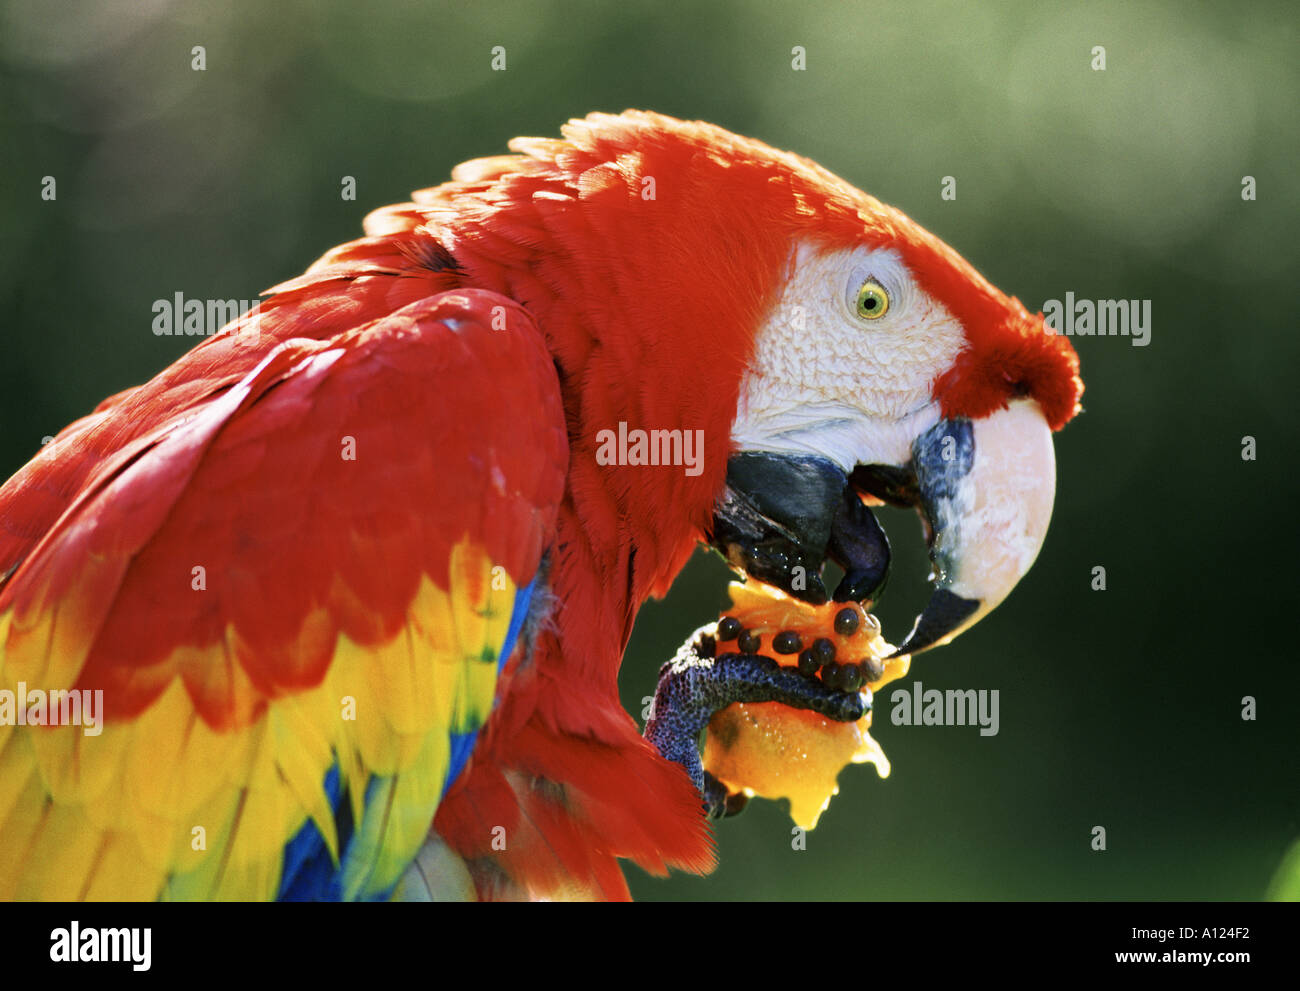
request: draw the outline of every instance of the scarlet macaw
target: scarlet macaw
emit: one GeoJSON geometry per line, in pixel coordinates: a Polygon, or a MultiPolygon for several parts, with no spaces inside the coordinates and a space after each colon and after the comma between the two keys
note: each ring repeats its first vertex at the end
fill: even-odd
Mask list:
{"type": "Polygon", "coordinates": [[[931,531],[939,585],[903,649],[945,642],[997,604],[1031,565],[1045,530],[1055,488],[1050,435],[1076,413],[1082,386],[1073,349],[929,232],[811,162],[707,124],[633,111],[570,121],[559,140],[516,138],[509,154],[462,163],[446,183],[366,217],[366,236],[331,250],[300,277],[275,287],[245,327],[209,338],[144,385],[113,396],[60,434],[0,490],[0,691],[103,690],[103,732],[52,725],[63,695],[0,727],[0,898],[149,898],[626,897],[618,857],[654,873],[710,870],[714,856],[696,782],[646,742],[619,703],[615,678],[639,605],[666,591],[699,541],[711,542],[740,569],[813,602],[828,598],[817,573],[829,557],[847,568],[835,598],[867,599],[882,584],[889,551],[864,499],[918,506],[931,531]],[[618,430],[678,431],[703,440],[698,471],[598,450],[618,430]]]}

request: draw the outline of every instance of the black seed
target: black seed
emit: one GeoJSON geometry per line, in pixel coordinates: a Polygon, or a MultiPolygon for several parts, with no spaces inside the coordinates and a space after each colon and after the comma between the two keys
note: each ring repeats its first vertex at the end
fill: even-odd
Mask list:
{"type": "Polygon", "coordinates": [[[846,607],[838,611],[834,620],[834,631],[843,636],[851,636],[857,631],[859,624],[859,618],[857,613],[852,607],[846,607]]]}
{"type": "Polygon", "coordinates": [[[811,649],[819,666],[834,662],[836,656],[836,652],[834,644],[829,638],[822,637],[815,640],[811,649]]]}
{"type": "Polygon", "coordinates": [[[761,646],[761,638],[749,631],[742,631],[737,638],[737,645],[742,654],[757,654],[761,646]]]}
{"type": "Polygon", "coordinates": [[[834,689],[840,689],[840,665],[833,662],[822,668],[820,673],[823,683],[828,687],[834,689]]]}
{"type": "Polygon", "coordinates": [[[718,641],[723,642],[729,641],[735,639],[743,630],[743,626],[739,620],[734,617],[729,616],[725,616],[717,623],[716,634],[718,641]]]}
{"type": "Polygon", "coordinates": [[[716,654],[716,641],[713,636],[706,634],[701,634],[697,640],[696,645],[696,652],[702,657],[714,657],[716,654]]]}
{"type": "Polygon", "coordinates": [[[773,649],[779,654],[795,654],[803,649],[802,640],[796,631],[783,631],[776,634],[773,640],[773,649]]]}
{"type": "Polygon", "coordinates": [[[863,669],[860,665],[849,664],[841,667],[839,679],[839,687],[846,692],[858,692],[865,682],[863,669]]]}
{"type": "Polygon", "coordinates": [[[861,665],[863,669],[865,682],[874,682],[878,680],[882,677],[884,672],[883,663],[873,658],[867,658],[862,661],[861,665]]]}
{"type": "Polygon", "coordinates": [[[797,667],[799,671],[806,676],[815,676],[821,664],[817,658],[815,652],[811,649],[806,649],[799,654],[797,667]]]}

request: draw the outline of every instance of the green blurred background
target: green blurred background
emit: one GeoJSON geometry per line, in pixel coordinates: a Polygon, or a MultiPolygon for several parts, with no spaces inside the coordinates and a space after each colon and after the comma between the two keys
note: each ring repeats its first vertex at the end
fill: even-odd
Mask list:
{"type": "MultiPolygon", "coordinates": [[[[711,121],[813,158],[935,231],[1031,310],[1063,296],[1152,300],[1152,343],[1141,349],[1125,338],[1075,338],[1087,387],[1084,413],[1058,437],[1059,482],[1054,524],[1035,569],[1000,610],[952,646],[917,659],[912,674],[930,688],[999,688],[1001,729],[892,727],[883,698],[874,732],[895,766],[887,781],[865,765],[844,772],[841,793],[798,853],[782,806],[761,800],[717,830],[721,866],[712,877],[655,880],[629,870],[639,899],[1259,898],[1299,825],[1295,642],[1297,273],[1297,11],[1294,4],[1121,3],[1049,4],[642,3],[172,3],[156,0],[72,3],[14,0],[1,5],[0,472],[7,477],[53,433],[106,395],[147,379],[192,343],[150,332],[154,298],[247,298],[299,272],[328,247],[357,236],[364,213],[443,180],[457,161],[498,152],[516,134],[554,135],[567,117],[637,107],[711,121]],[[339,199],[342,176],[357,177],[357,201],[339,199]],[[507,71],[489,70],[494,45],[506,46],[507,71]],[[1242,436],[1257,438],[1258,461],[1241,460],[1242,436]],[[207,70],[191,71],[192,45],[206,46],[207,70]],[[1108,590],[1090,590],[1093,566],[1107,568],[1108,590]],[[57,177],[57,201],[39,198],[45,175],[57,177]],[[1258,720],[1241,720],[1244,695],[1258,699],[1258,720]],[[1092,46],[1106,46],[1106,71],[1091,70],[1092,46]],[[1095,825],[1107,828],[1107,851],[1090,850],[1095,825]],[[945,175],[957,178],[957,200],[939,199],[945,175]],[[793,46],[806,48],[807,71],[791,70],[793,46]],[[1240,198],[1245,175],[1256,177],[1258,200],[1240,198]]],[[[622,675],[625,703],[637,715],[664,658],[724,604],[725,568],[701,554],[667,598],[643,610],[622,675]]],[[[886,512],[897,566],[880,616],[896,641],[926,597],[924,549],[915,518],[886,512]]]]}

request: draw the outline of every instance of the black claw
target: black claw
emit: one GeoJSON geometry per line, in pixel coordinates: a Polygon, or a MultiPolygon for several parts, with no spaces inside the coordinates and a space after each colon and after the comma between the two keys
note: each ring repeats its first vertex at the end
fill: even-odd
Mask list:
{"type": "Polygon", "coordinates": [[[738,815],[746,809],[750,798],[742,792],[728,793],[724,812],[724,816],[729,818],[738,815]]]}
{"type": "Polygon", "coordinates": [[[701,791],[706,815],[712,819],[729,818],[740,814],[748,804],[749,798],[742,792],[731,792],[715,777],[707,771],[703,771],[703,787],[701,791]]]}
{"type": "Polygon", "coordinates": [[[705,812],[709,819],[719,819],[725,816],[725,812],[728,793],[724,785],[708,771],[701,771],[702,777],[702,784],[700,790],[705,812]]]}

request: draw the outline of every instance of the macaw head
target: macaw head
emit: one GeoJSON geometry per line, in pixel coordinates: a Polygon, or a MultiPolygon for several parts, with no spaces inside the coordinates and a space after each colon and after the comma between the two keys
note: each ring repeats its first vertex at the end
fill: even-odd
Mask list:
{"type": "Polygon", "coordinates": [[[860,233],[849,239],[799,238],[792,251],[791,276],[758,327],[752,364],[742,379],[726,488],[715,518],[712,541],[732,563],[800,598],[820,604],[829,597],[818,572],[827,558],[845,569],[833,599],[866,601],[880,594],[889,570],[889,544],[868,503],[916,508],[930,548],[935,590],[897,653],[912,653],[948,642],[996,607],[1030,568],[1044,540],[1055,495],[1055,466],[1051,433],[1074,415],[1081,390],[1075,353],[1065,339],[1054,335],[1016,300],[1004,297],[947,247],[890,208],[872,204],[860,233]]]}
{"type": "Polygon", "coordinates": [[[735,564],[801,598],[822,603],[828,596],[817,572],[828,557],[846,570],[833,598],[867,600],[878,594],[888,576],[889,546],[867,503],[914,507],[919,513],[933,563],[933,594],[897,653],[912,653],[948,642],[998,605],[1030,568],[1044,540],[1054,500],[1055,466],[1051,433],[1075,415],[1082,389],[1076,355],[1068,341],[990,284],[953,250],[898,212],[841,183],[824,180],[856,215],[799,234],[792,243],[788,277],[757,327],[753,357],[742,379],[726,490],[711,531],[714,543],[735,564]]]}
{"type": "MultiPolygon", "coordinates": [[[[510,294],[536,312],[555,356],[570,418],[571,492],[579,503],[598,490],[648,534],[672,534],[678,510],[738,569],[807,601],[870,600],[885,584],[890,547],[869,506],[886,503],[918,510],[933,558],[934,593],[899,650],[910,653],[949,641],[1001,602],[1030,567],[1045,537],[1055,492],[1052,434],[1076,413],[1082,388],[1076,356],[1068,341],[990,284],[951,248],[904,216],[812,162],[707,124],[630,111],[569,122],[564,140],[518,139],[510,147],[521,154],[468,163],[456,171],[455,203],[440,226],[434,190],[429,222],[476,279],[510,294]],[[622,422],[633,428],[699,427],[709,454],[702,471],[650,474],[601,465],[593,438],[622,422]],[[843,566],[845,579],[829,592],[821,578],[827,560],[843,566]]],[[[636,568],[650,571],[649,538],[621,532],[614,542],[635,548],[636,568]]],[[[598,528],[614,515],[587,508],[583,525],[598,528]]]]}

